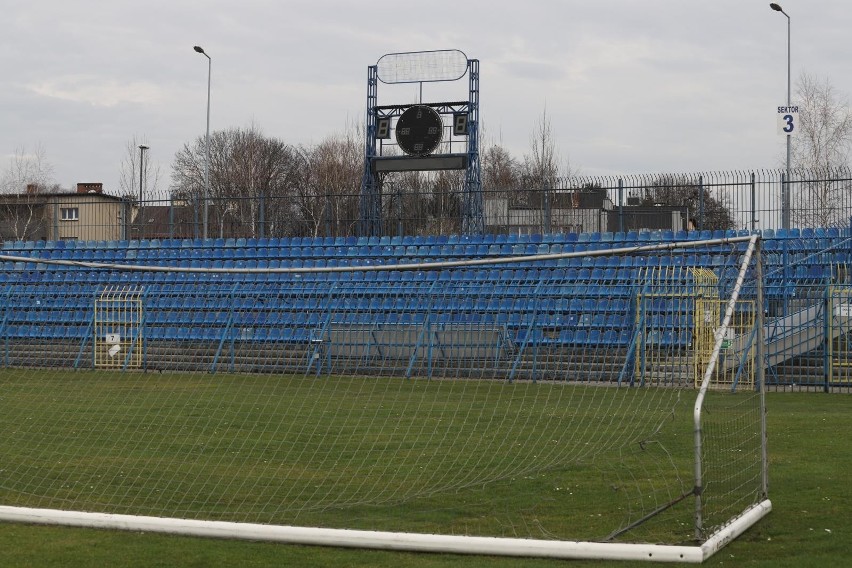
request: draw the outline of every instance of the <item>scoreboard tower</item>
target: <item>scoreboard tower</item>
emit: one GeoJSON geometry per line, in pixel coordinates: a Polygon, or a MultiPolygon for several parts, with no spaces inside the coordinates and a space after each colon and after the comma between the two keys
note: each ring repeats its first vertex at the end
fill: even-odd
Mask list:
{"type": "Polygon", "coordinates": [[[393,172],[416,171],[465,170],[460,226],[463,234],[481,234],[484,230],[484,221],[479,158],[479,60],[469,58],[460,50],[439,50],[388,54],[381,57],[376,64],[368,67],[365,159],[361,188],[359,233],[363,236],[381,236],[383,232],[382,213],[382,186],[386,175],[393,172]],[[460,81],[467,75],[468,79],[468,100],[451,102],[422,102],[423,84],[433,82],[460,81]],[[420,102],[413,104],[378,105],[378,84],[416,83],[420,84],[420,102]]]}

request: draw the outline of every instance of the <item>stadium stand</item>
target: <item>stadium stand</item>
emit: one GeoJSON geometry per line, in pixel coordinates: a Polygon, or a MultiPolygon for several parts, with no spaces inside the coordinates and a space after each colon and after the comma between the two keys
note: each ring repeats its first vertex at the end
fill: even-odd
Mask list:
{"type": "MultiPolygon", "coordinates": [[[[317,345],[332,338],[337,325],[410,330],[430,325],[482,331],[484,340],[513,353],[601,344],[626,347],[637,324],[648,326],[647,341],[679,349],[694,343],[694,305],[671,298],[658,300],[646,314],[636,303],[643,275],[650,271],[682,280],[699,270],[713,271],[722,287],[729,271],[723,264],[733,245],[698,247],[674,260],[668,256],[563,258],[531,261],[522,268],[499,264],[435,273],[433,281],[419,279],[406,269],[353,273],[323,272],[287,273],[262,272],[267,269],[300,269],[390,265],[580,252],[747,234],[733,231],[653,232],[529,235],[362,237],[183,239],[112,241],[4,242],[2,254],[30,258],[187,269],[258,269],[253,273],[179,272],[166,273],[5,261],[0,279],[5,301],[0,312],[0,339],[6,343],[5,364],[24,364],[28,361],[9,361],[16,354],[40,365],[86,364],[93,329],[95,297],[105,288],[146,289],[155,300],[146,306],[144,318],[145,364],[149,369],[178,345],[191,343],[199,366],[215,370],[226,356],[236,366],[239,343],[261,340],[280,349],[255,365],[255,370],[318,364],[317,345]],[[32,345],[30,350],[9,349],[10,342],[32,345]]],[[[848,230],[826,229],[764,230],[765,309],[770,316],[788,314],[812,302],[822,286],[844,273],[849,260],[848,230]]],[[[361,340],[394,343],[393,336],[369,339],[365,331],[361,340]]]]}

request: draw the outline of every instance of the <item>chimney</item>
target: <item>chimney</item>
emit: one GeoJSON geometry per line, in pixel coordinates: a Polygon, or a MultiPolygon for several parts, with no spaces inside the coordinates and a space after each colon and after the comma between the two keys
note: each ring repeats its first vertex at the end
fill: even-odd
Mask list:
{"type": "Polygon", "coordinates": [[[101,194],[103,191],[103,183],[77,183],[77,193],[83,194],[87,194],[94,193],[101,194]]]}
{"type": "Polygon", "coordinates": [[[26,194],[31,195],[38,194],[39,192],[39,188],[38,184],[32,183],[30,183],[26,185],[26,194]]]}

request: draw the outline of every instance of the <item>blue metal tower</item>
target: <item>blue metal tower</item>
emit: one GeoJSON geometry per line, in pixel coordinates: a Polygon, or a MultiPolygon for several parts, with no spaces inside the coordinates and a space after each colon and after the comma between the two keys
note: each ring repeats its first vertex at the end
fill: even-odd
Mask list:
{"type": "Polygon", "coordinates": [[[468,130],[467,162],[463,200],[463,206],[462,233],[467,234],[481,234],[485,231],[479,153],[479,60],[468,60],[469,87],[468,130]]]}
{"type": "MultiPolygon", "coordinates": [[[[364,236],[381,236],[383,232],[382,205],[382,183],[387,173],[407,171],[465,170],[460,226],[463,234],[481,234],[485,230],[481,183],[479,145],[479,60],[469,59],[459,50],[441,50],[441,51],[388,54],[379,59],[379,63],[368,68],[365,157],[359,207],[359,235],[364,236]],[[429,151],[417,152],[404,145],[397,132],[398,147],[408,154],[383,156],[376,140],[388,138],[394,120],[398,123],[408,111],[423,109],[423,115],[432,115],[441,124],[437,115],[451,115],[454,121],[452,132],[467,139],[465,153],[452,153],[452,142],[449,153],[433,154],[429,151]],[[426,82],[460,80],[466,72],[469,77],[468,101],[378,106],[378,82],[391,83],[420,83],[422,96],[422,84],[426,82]],[[391,59],[385,76],[379,65],[387,58],[391,59]]],[[[410,112],[408,118],[413,119],[410,112]]]]}
{"type": "Polygon", "coordinates": [[[382,233],[381,222],[381,184],[377,173],[374,168],[374,163],[377,156],[377,140],[376,136],[377,114],[378,76],[377,65],[368,66],[368,76],[367,99],[365,157],[359,207],[360,216],[359,225],[359,236],[378,236],[382,233]]]}

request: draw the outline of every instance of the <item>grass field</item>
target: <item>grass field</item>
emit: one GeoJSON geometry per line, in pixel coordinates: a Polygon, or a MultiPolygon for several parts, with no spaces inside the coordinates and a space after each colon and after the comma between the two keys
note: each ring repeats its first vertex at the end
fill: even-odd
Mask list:
{"type": "MultiPolygon", "coordinates": [[[[843,437],[850,426],[848,397],[811,394],[769,394],[768,398],[770,435],[771,493],[775,511],[755,528],[717,555],[710,565],[817,566],[843,565],[852,550],[847,520],[852,490],[844,483],[852,462],[852,452],[843,437]]],[[[2,524],[0,528],[0,565],[67,566],[113,565],[136,566],[286,565],[301,566],[441,566],[449,565],[481,566],[550,566],[557,562],[359,551],[209,540],[156,535],[2,524]]],[[[505,488],[501,506],[512,507],[513,496],[553,488],[534,479],[505,488]]],[[[428,509],[436,513],[424,526],[458,522],[452,503],[435,501],[428,509]]],[[[90,400],[82,386],[95,384],[84,380],[76,384],[78,400],[68,400],[58,395],[51,407],[56,416],[66,416],[56,406],[80,407],[80,400],[90,400]]],[[[107,396],[105,404],[116,405],[115,416],[133,415],[131,409],[121,406],[130,385],[124,384],[114,399],[107,396]]],[[[354,391],[344,389],[341,396],[355,406],[362,402],[354,391]]],[[[532,386],[520,386],[516,393],[522,400],[530,397],[532,386]]],[[[468,387],[466,404],[475,403],[481,395],[468,387]]],[[[160,403],[174,403],[175,392],[163,392],[160,403]]],[[[150,386],[164,391],[168,377],[150,386]]],[[[15,381],[5,380],[4,388],[14,390],[15,381]]],[[[255,393],[259,405],[265,396],[262,389],[255,393]]],[[[549,508],[546,515],[558,515],[559,509],[549,508]]],[[[447,399],[457,405],[459,393],[447,399]]],[[[595,416],[583,416],[581,421],[595,420],[595,416]]],[[[545,496],[539,498],[544,504],[553,500],[545,496]]],[[[406,399],[396,398],[399,404],[408,404],[406,399]]],[[[179,454],[192,445],[175,449],[179,454]]],[[[10,449],[3,446],[3,455],[9,455],[10,449]]],[[[595,525],[595,519],[586,519],[586,524],[595,525]]],[[[494,392],[490,385],[485,394],[494,392]]],[[[9,422],[2,425],[9,432],[9,422]]],[[[356,511],[355,518],[365,513],[356,511]]],[[[680,442],[666,441],[670,445],[680,442]]]]}
{"type": "MultiPolygon", "coordinates": [[[[0,503],[8,505],[245,522],[436,533],[548,538],[601,539],[620,526],[623,516],[641,517],[651,507],[691,489],[691,408],[694,391],[673,389],[619,389],[564,384],[475,380],[403,380],[392,378],[161,373],[67,372],[10,369],[1,373],[0,455],[8,465],[0,482],[0,503]],[[620,516],[596,515],[609,509],[620,516]]],[[[677,543],[690,538],[691,509],[682,506],[641,527],[638,539],[677,543]]],[[[731,400],[755,398],[736,394],[731,400]]]]}

